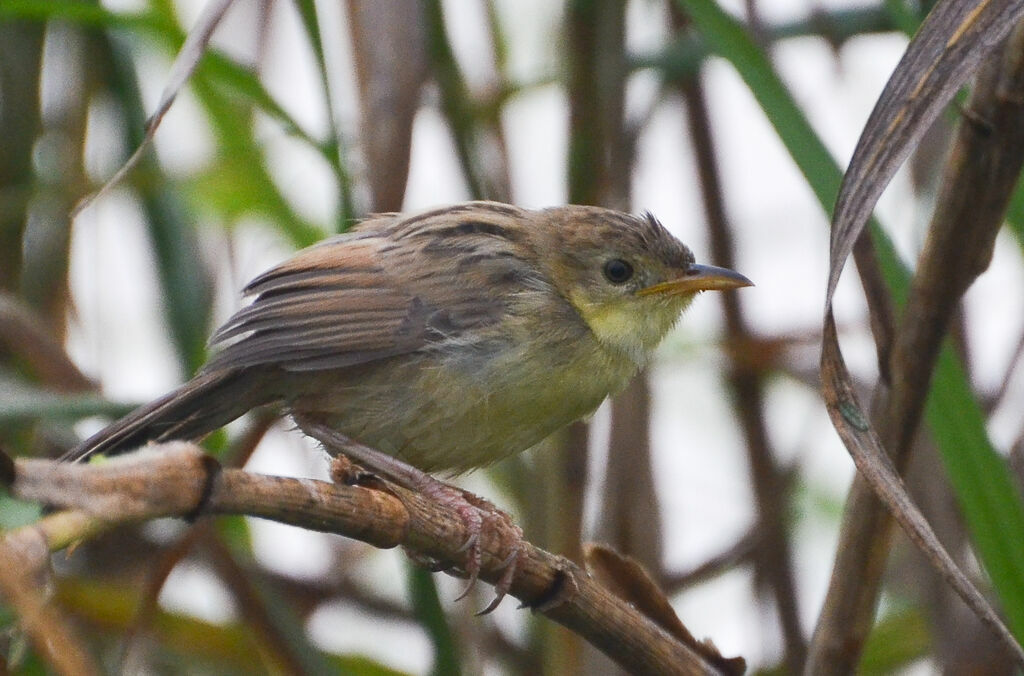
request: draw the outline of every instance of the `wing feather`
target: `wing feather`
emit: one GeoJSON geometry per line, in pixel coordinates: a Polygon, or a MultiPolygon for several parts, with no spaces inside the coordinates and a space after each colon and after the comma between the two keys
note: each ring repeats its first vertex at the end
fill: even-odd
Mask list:
{"type": "Polygon", "coordinates": [[[485,209],[467,222],[462,212],[415,217],[405,227],[391,215],[363,225],[352,234],[332,238],[307,249],[252,281],[244,291],[255,300],[235,314],[210,340],[221,348],[206,370],[273,364],[290,371],[302,372],[347,367],[418,351],[448,340],[463,340],[466,330],[497,323],[511,298],[536,272],[518,253],[522,246],[504,235],[509,214],[485,209]],[[452,238],[451,246],[439,245],[439,238],[452,238]],[[471,224],[455,230],[461,222],[471,224]],[[431,227],[438,235],[431,238],[431,227]]]}

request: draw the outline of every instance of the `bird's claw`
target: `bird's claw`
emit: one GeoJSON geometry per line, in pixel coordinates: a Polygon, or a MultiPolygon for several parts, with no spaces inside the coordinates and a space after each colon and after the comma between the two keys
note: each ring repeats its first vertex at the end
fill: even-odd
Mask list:
{"type": "MultiPolygon", "coordinates": [[[[465,543],[457,550],[457,553],[468,552],[467,560],[464,569],[467,574],[468,583],[461,593],[454,600],[459,601],[466,597],[472,590],[478,578],[481,565],[482,556],[479,543],[480,538],[479,529],[482,528],[482,519],[478,519],[480,521],[476,524],[477,532],[471,532],[465,543]]],[[[468,531],[472,528],[468,522],[466,524],[468,531]]]]}
{"type": "Polygon", "coordinates": [[[511,587],[521,550],[522,530],[512,522],[511,518],[488,501],[452,486],[438,482],[427,491],[434,499],[454,509],[462,520],[468,534],[467,539],[457,551],[466,554],[466,560],[463,567],[468,579],[466,587],[455,600],[461,600],[467,596],[474,587],[481,571],[482,559],[481,535],[487,522],[491,522],[493,527],[506,527],[514,533],[510,553],[500,565],[501,576],[495,586],[496,596],[478,615],[485,615],[496,609],[511,587]]]}
{"type": "MultiPolygon", "coordinates": [[[[520,542],[518,541],[514,544],[511,552],[501,564],[502,574],[495,586],[495,595],[491,602],[482,610],[475,614],[477,616],[484,616],[494,611],[500,604],[509,591],[517,569],[518,560],[521,552],[520,542]]],[[[521,530],[519,534],[521,539],[521,530]]]]}

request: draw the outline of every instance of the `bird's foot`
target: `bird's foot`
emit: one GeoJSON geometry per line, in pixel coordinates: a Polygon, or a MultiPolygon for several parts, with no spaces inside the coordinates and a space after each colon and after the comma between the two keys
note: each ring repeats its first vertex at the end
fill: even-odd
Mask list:
{"type": "Polygon", "coordinates": [[[499,509],[489,501],[479,496],[426,475],[431,481],[419,488],[423,494],[452,509],[460,516],[468,534],[467,539],[459,551],[468,553],[464,569],[468,578],[467,586],[456,600],[460,600],[469,594],[479,576],[482,562],[481,534],[485,532],[497,534],[507,546],[509,553],[496,568],[502,572],[495,586],[496,597],[477,615],[486,615],[495,610],[509,591],[516,572],[519,558],[522,553],[523,534],[521,529],[506,512],[499,509]]]}
{"type": "Polygon", "coordinates": [[[300,427],[324,445],[333,456],[346,458],[332,462],[331,477],[342,483],[364,483],[367,478],[366,473],[353,466],[351,461],[407,489],[414,491],[454,510],[463,522],[468,537],[458,552],[466,552],[466,561],[463,566],[469,581],[467,587],[456,600],[464,598],[474,586],[481,570],[483,553],[481,541],[499,539],[508,554],[495,568],[502,573],[495,584],[496,596],[479,614],[491,613],[498,606],[511,587],[523,549],[523,533],[510,516],[485,499],[446,483],[394,457],[359,443],[329,427],[311,420],[297,418],[300,427]]]}

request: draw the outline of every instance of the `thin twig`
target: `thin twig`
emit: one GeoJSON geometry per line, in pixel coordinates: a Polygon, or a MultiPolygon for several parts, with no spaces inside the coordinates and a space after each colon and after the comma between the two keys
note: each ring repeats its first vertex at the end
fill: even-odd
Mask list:
{"type": "Polygon", "coordinates": [[[753,561],[758,548],[762,545],[757,526],[749,530],[737,541],[721,552],[688,571],[666,575],[662,582],[666,594],[672,596],[697,585],[715,578],[739,566],[753,561]]]}

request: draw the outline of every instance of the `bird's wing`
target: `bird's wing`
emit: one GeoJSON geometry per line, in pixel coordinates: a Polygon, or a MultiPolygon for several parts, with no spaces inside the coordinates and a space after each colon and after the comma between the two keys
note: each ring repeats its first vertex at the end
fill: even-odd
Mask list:
{"type": "Polygon", "coordinates": [[[290,371],[311,371],[351,366],[421,350],[446,340],[464,340],[466,330],[496,323],[504,310],[510,288],[525,282],[522,270],[530,270],[526,263],[510,252],[511,242],[496,242],[488,233],[460,233],[457,242],[382,228],[331,239],[303,251],[250,283],[244,292],[256,299],[237,313],[213,336],[211,343],[224,345],[206,369],[240,367],[273,364],[290,371]]]}

